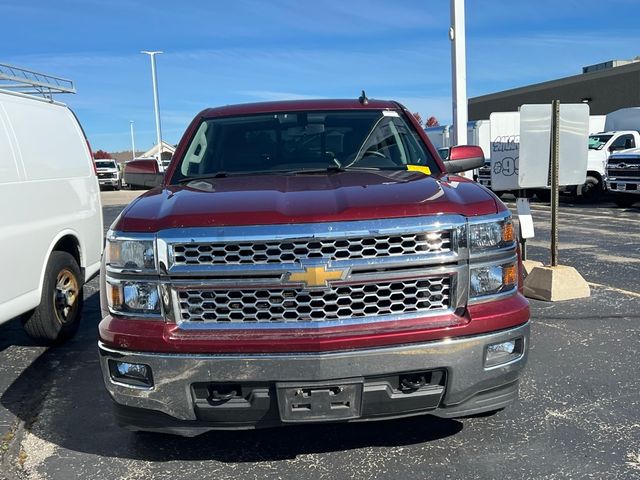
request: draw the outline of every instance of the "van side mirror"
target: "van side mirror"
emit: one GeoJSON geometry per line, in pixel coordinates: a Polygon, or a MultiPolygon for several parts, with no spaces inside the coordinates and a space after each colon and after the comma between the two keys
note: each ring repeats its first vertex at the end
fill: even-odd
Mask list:
{"type": "Polygon", "coordinates": [[[450,148],[448,160],[444,162],[448,174],[449,173],[457,173],[482,167],[484,165],[485,159],[484,154],[481,147],[473,145],[466,145],[462,146],[454,146],[450,148]]]}

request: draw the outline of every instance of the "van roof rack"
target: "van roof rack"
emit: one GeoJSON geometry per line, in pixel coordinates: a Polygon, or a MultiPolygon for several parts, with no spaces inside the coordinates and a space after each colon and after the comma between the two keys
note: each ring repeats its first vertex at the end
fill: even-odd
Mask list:
{"type": "Polygon", "coordinates": [[[73,81],[66,79],[33,71],[10,65],[0,63],[0,89],[16,92],[28,95],[42,96],[47,99],[52,100],[53,94],[68,93],[77,93],[73,81]]]}

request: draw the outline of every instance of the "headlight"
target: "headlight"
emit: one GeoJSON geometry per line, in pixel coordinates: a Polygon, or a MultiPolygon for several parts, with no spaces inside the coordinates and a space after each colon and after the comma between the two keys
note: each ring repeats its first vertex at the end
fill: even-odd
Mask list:
{"type": "Polygon", "coordinates": [[[518,274],[516,262],[512,261],[511,262],[499,265],[490,265],[471,268],[470,273],[470,297],[474,298],[501,293],[511,290],[518,284],[518,274]]]}
{"type": "Polygon", "coordinates": [[[471,251],[475,252],[484,250],[504,247],[513,245],[515,241],[515,233],[511,215],[503,220],[481,223],[471,223],[469,226],[469,242],[471,251]]]}
{"type": "Polygon", "coordinates": [[[160,314],[160,298],[157,284],[145,282],[130,282],[112,283],[108,281],[106,282],[108,306],[111,310],[119,313],[140,314],[160,314]]]}
{"type": "Polygon", "coordinates": [[[135,239],[129,238],[118,238],[116,234],[108,231],[105,252],[105,264],[110,267],[114,268],[130,270],[144,270],[151,271],[155,270],[155,252],[154,241],[152,237],[135,239]]]}

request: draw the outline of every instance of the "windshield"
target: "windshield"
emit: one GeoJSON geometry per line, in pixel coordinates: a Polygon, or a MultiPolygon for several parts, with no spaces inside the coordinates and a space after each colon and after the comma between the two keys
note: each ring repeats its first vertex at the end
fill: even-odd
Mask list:
{"type": "Polygon", "coordinates": [[[589,138],[588,148],[592,150],[601,150],[606,143],[612,138],[612,135],[590,135],[589,138]]]}
{"type": "Polygon", "coordinates": [[[439,173],[437,165],[412,127],[395,111],[364,110],[360,111],[323,111],[282,113],[208,119],[200,124],[172,178],[172,184],[190,179],[243,174],[276,174],[315,173],[333,170],[363,169],[406,170],[408,165],[427,166],[430,172],[439,173]]]}
{"type": "Polygon", "coordinates": [[[96,168],[116,168],[116,162],[111,160],[112,161],[97,161],[95,162],[96,166],[96,168]]]}

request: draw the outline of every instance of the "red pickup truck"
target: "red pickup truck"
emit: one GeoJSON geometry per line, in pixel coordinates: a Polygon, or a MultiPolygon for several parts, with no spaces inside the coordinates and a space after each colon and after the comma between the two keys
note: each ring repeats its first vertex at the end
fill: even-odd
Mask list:
{"type": "Polygon", "coordinates": [[[102,321],[99,326],[99,345],[104,381],[114,402],[119,423],[131,429],[194,435],[213,429],[245,429],[306,422],[376,420],[429,413],[443,417],[457,417],[502,409],[517,397],[519,378],[526,362],[529,336],[529,304],[521,293],[521,262],[510,211],[487,189],[453,173],[475,168],[484,162],[480,147],[452,147],[447,163],[442,161],[413,116],[400,103],[362,99],[297,101],[227,106],[203,111],[189,124],[161,186],[139,197],[124,210],[108,231],[101,278],[102,321]]]}

